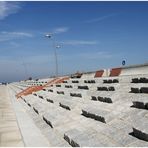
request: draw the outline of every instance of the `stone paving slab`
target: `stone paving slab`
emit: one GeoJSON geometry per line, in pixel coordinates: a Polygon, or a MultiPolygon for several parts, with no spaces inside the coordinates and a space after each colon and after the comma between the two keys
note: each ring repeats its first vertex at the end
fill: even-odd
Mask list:
{"type": "MultiPolygon", "coordinates": [[[[52,146],[52,147],[56,146],[57,147],[69,147],[69,143],[68,145],[67,142],[63,139],[63,135],[59,135],[59,131],[58,133],[45,123],[42,118],[33,111],[26,105],[25,108],[34,121],[37,126],[41,131],[44,136],[45,134],[45,136],[52,146]]],[[[20,102],[25,105],[23,101],[20,102]]]]}
{"type": "Polygon", "coordinates": [[[14,110],[12,106],[11,101],[8,95],[7,88],[6,86],[0,86],[0,146],[3,147],[9,146],[10,147],[15,146],[19,147],[24,146],[24,144],[21,133],[18,126],[16,116],[14,110]]]}
{"type": "Polygon", "coordinates": [[[29,116],[26,111],[20,103],[20,102],[16,100],[14,95],[12,91],[10,90],[9,90],[10,92],[11,100],[14,107],[14,109],[16,113],[17,118],[21,133],[22,133],[23,138],[25,145],[25,146],[34,147],[34,146],[37,147],[46,147],[50,146],[50,144],[47,140],[41,133],[41,132],[36,126],[33,121],[29,116]]]}

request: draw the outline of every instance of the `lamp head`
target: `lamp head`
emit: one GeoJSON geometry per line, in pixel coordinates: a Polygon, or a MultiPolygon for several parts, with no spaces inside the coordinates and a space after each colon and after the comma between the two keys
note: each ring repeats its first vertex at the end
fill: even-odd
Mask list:
{"type": "Polygon", "coordinates": [[[49,33],[44,36],[50,38],[53,36],[51,35],[53,34],[49,33]]]}

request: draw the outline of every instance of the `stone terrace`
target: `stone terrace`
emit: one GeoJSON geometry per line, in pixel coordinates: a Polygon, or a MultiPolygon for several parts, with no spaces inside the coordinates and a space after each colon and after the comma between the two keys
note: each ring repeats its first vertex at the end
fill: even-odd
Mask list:
{"type": "Polygon", "coordinates": [[[55,81],[54,78],[26,81],[12,83],[8,85],[8,90],[11,97],[20,129],[26,147],[27,146],[34,146],[36,142],[41,146],[73,146],[71,147],[80,146],[127,146],[148,146],[148,65],[142,65],[138,66],[133,66],[121,68],[115,68],[111,70],[103,70],[95,72],[87,73],[78,76],[74,75],[68,79],[60,78],[65,81],[59,81],[59,83],[52,83],[52,85],[45,85],[55,81]],[[42,90],[36,91],[29,94],[21,95],[17,100],[14,96],[31,86],[39,86],[37,85],[45,86],[42,90]],[[25,110],[25,114],[20,113],[21,110],[25,110]],[[25,118],[23,119],[20,118],[20,114],[25,118]],[[31,138],[31,142],[27,140],[31,138]],[[26,130],[30,132],[25,132],[26,130]]]}

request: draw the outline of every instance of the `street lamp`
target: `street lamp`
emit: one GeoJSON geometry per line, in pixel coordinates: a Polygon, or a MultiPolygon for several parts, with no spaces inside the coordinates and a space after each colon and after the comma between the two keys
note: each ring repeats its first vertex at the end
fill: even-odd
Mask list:
{"type": "Polygon", "coordinates": [[[56,77],[58,77],[58,65],[57,54],[57,50],[55,50],[61,47],[58,45],[57,46],[53,37],[54,35],[51,33],[49,33],[45,35],[45,37],[50,38],[53,40],[53,46],[55,57],[55,64],[56,68],[55,66],[56,71],[55,69],[56,77]]]}
{"type": "Polygon", "coordinates": [[[49,33],[44,36],[50,38],[51,38],[53,34],[49,33]]]}

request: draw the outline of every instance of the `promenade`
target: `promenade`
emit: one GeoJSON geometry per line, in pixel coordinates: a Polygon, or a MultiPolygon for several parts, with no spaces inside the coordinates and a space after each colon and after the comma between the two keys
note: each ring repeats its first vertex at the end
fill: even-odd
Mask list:
{"type": "Polygon", "coordinates": [[[34,147],[38,147],[42,146],[46,147],[50,146],[49,142],[43,135],[29,115],[26,108],[24,108],[22,104],[17,100],[13,91],[7,86],[0,85],[0,147],[29,147],[27,146],[34,147]]]}
{"type": "Polygon", "coordinates": [[[16,117],[14,109],[12,105],[12,103],[9,97],[8,91],[6,86],[0,86],[0,146],[2,147],[9,146],[14,147],[12,146],[16,146],[20,147],[25,145],[24,144],[19,128],[16,117]]]}

